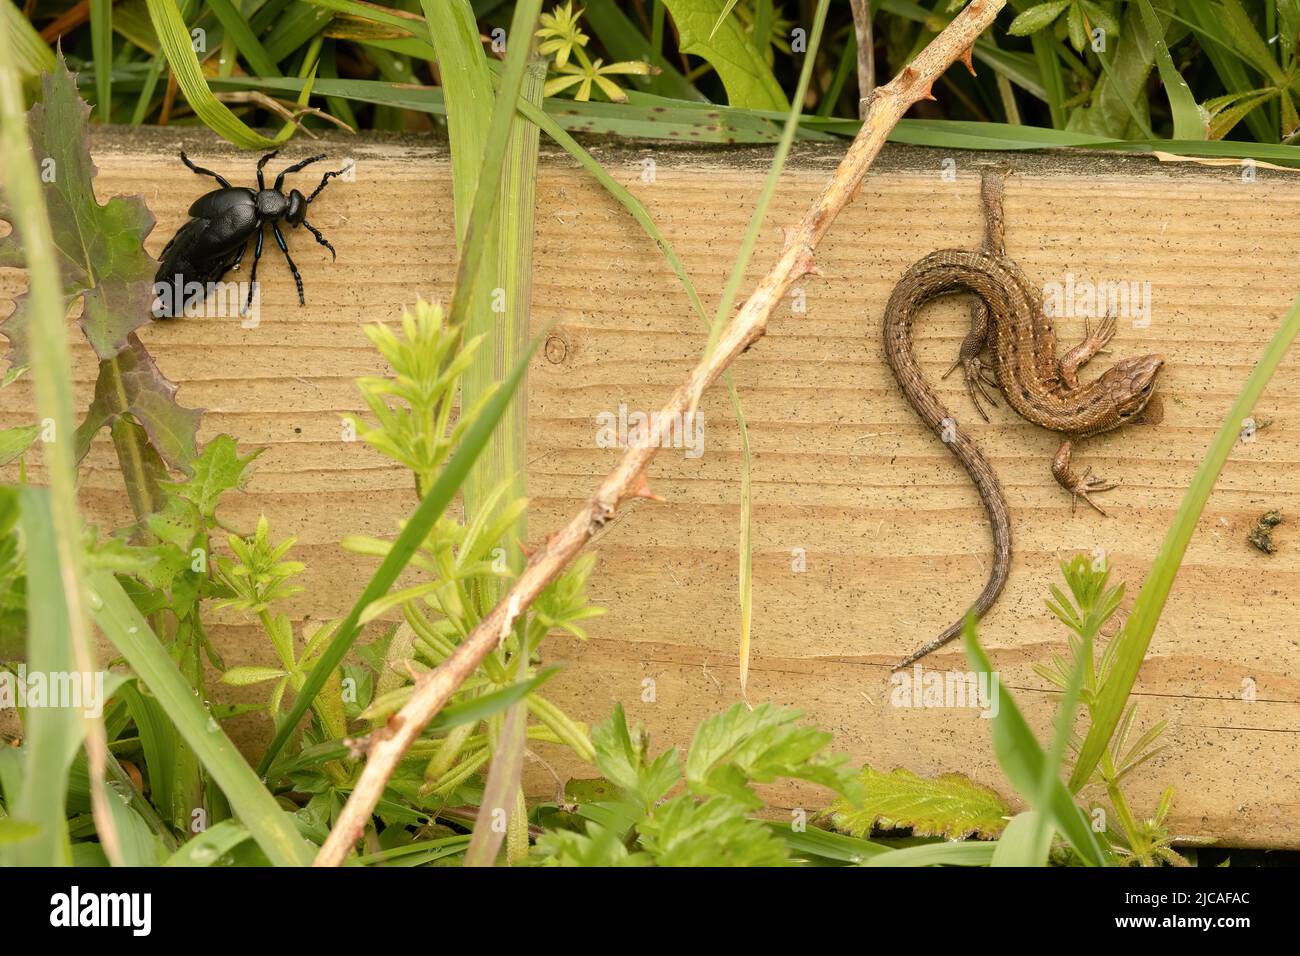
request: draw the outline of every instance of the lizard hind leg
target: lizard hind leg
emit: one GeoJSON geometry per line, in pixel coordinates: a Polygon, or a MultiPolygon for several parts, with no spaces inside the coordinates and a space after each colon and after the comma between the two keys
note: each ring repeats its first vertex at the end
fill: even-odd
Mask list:
{"type": "Polygon", "coordinates": [[[990,385],[995,393],[1000,387],[996,381],[989,377],[989,368],[983,364],[981,356],[988,346],[991,325],[987,305],[977,297],[970,306],[971,326],[964,338],[955,362],[940,378],[945,379],[959,367],[963,368],[966,389],[973,405],[984,421],[988,422],[989,418],[980,402],[980,395],[992,406],[997,408],[997,402],[985,387],[990,385]]]}
{"type": "Polygon", "coordinates": [[[1057,482],[1072,495],[1072,513],[1080,498],[1104,517],[1108,517],[1107,513],[1092,499],[1091,494],[1118,488],[1117,483],[1107,481],[1097,476],[1092,476],[1090,466],[1080,475],[1075,472],[1072,467],[1073,446],[1071,440],[1064,440],[1052,462],[1052,473],[1057,482]]]}

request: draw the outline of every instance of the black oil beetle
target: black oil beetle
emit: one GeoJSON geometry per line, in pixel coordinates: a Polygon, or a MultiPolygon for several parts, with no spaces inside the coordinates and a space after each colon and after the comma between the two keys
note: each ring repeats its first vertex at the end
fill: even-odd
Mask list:
{"type": "Polygon", "coordinates": [[[248,312],[256,285],[257,264],[262,253],[265,225],[269,224],[276,241],[285,256],[296,283],[300,305],[305,304],[302,279],[288,251],[279,222],[305,226],[337,259],[333,246],[306,219],[308,207],[332,178],[342,175],[352,167],[326,173],[318,187],[307,197],[295,188],[286,196],[282,189],[285,177],[325,158],[322,154],[299,161],[280,172],[271,188],[266,188],[263,168],[279,151],[266,154],[256,163],[257,189],[232,186],[225,178],[210,170],[197,166],[181,151],[180,160],[196,174],[211,176],[222,186],[198,198],[189,209],[190,219],[164,247],[155,281],[154,315],[162,319],[184,314],[186,304],[199,304],[207,297],[209,285],[240,265],[250,238],[257,234],[248,295],[240,314],[248,312]]]}

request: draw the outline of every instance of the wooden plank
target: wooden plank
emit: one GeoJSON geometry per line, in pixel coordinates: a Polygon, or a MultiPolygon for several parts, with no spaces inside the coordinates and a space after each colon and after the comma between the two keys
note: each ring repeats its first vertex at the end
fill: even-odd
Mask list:
{"type": "MultiPolygon", "coordinates": [[[[1104,497],[1111,519],[1071,507],[1047,470],[1057,440],[1001,407],[979,422],[955,377],[939,387],[1001,474],[1012,508],[1016,550],[1009,586],[981,629],[1001,673],[1039,732],[1046,734],[1056,697],[1031,668],[1063,646],[1064,632],[1042,604],[1061,558],[1102,549],[1130,590],[1127,607],[1220,420],[1297,290],[1292,260],[1300,181],[1285,173],[1165,165],[1132,157],[1021,156],[887,149],[818,257],[825,278],[803,283],[803,312],[784,304],[765,338],[734,369],[751,429],[754,464],[755,615],[750,698],[802,706],[856,760],[928,773],[958,769],[1007,792],[976,711],[891,707],[887,665],[955,618],[981,587],[991,548],[986,521],[964,473],[910,411],[882,361],[879,321],[890,290],[908,264],[937,247],[978,245],[978,166],[1009,163],[1007,249],[1036,283],[1086,278],[1151,283],[1151,323],[1122,322],[1109,355],[1165,354],[1163,421],[1084,442],[1079,459],[1122,486],[1104,497]],[[792,573],[794,548],[806,553],[806,571],[792,573]]],[[[274,249],[265,263],[262,323],[254,330],[219,317],[154,324],[142,336],[186,404],[206,407],[202,438],[229,431],[246,446],[267,445],[246,494],[232,496],[223,518],[244,528],[265,512],[276,535],[297,534],[308,590],[286,608],[298,620],[342,614],[373,566],[337,547],[344,533],[390,534],[413,503],[410,479],[361,444],[342,441],[340,414],[362,408],[352,379],[383,371],[360,323],[396,319],[403,303],[448,294],[453,260],[450,172],[444,147],[427,140],[329,139],[325,151],[358,159],[358,180],[330,187],[311,217],[339,249],[339,262],[299,234],[289,240],[305,281],[309,308],[298,309],[292,283],[274,249]]],[[[1191,546],[1137,687],[1140,726],[1168,719],[1167,750],[1131,782],[1135,812],[1148,815],[1165,786],[1176,787],[1173,830],[1237,845],[1300,847],[1300,533],[1300,358],[1286,360],[1256,412],[1267,427],[1235,449],[1191,546]],[[1265,557],[1244,540],[1257,516],[1272,507],[1284,511],[1277,554],[1265,557]]],[[[586,645],[553,638],[544,657],[570,665],[549,690],[576,718],[600,721],[620,699],[662,746],[687,743],[696,721],[736,701],[738,440],[724,392],[707,400],[704,454],[661,453],[651,483],[667,504],[638,503],[601,538],[592,595],[612,612],[594,623],[586,645]]],[[[541,166],[533,324],[554,337],[530,371],[531,529],[541,535],[569,515],[618,456],[596,443],[598,413],[656,408],[705,341],[679,286],[641,229],[567,157],[548,153],[541,166]]],[[[762,151],[636,147],[600,147],[600,160],[643,200],[710,302],[716,302],[761,181],[762,151]]],[[[176,162],[177,138],[162,130],[96,131],[99,195],[143,193],[159,220],[148,247],[155,254],[206,185],[176,162]]],[[[756,253],[753,279],[780,248],[779,226],[804,210],[838,156],[838,146],[798,149],[756,253]]],[[[83,468],[87,510],[105,526],[126,516],[112,447],[101,439],[83,468]]],[[[935,305],[920,329],[921,364],[934,380],[949,366],[964,328],[964,303],[935,305]]],[[[268,660],[266,639],[228,611],[215,634],[229,665],[268,660]]],[[[189,154],[240,182],[251,177],[252,158],[187,132],[189,154]]],[[[0,428],[32,419],[30,385],[0,391],[0,428]]],[[[89,348],[77,348],[78,399],[88,401],[95,371],[89,348]]],[[[243,719],[235,727],[251,748],[267,737],[264,719],[243,719]]],[[[814,806],[816,792],[776,788],[778,804],[814,806]]],[[[543,767],[529,767],[530,789],[546,795],[555,784],[543,767]]],[[[585,770],[552,749],[541,749],[561,776],[585,770]]],[[[23,287],[20,274],[0,270],[0,300],[23,287]]],[[[1064,344],[1083,336],[1081,318],[1058,323],[1064,344]]],[[[924,661],[933,668],[965,667],[953,650],[924,661]]]]}

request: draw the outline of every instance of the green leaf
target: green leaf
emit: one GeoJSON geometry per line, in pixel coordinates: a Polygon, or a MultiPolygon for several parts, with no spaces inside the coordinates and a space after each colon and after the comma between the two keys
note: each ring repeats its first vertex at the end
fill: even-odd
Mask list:
{"type": "Polygon", "coordinates": [[[617,703],[609,721],[593,727],[591,736],[596,752],[596,763],[606,779],[637,801],[646,812],[680,780],[680,760],[676,748],[670,749],[651,762],[648,758],[648,735],[640,724],[634,731],[629,729],[621,703],[617,703]]]}
{"type": "Polygon", "coordinates": [[[1144,25],[1154,41],[1156,63],[1170,103],[1175,139],[1209,139],[1206,113],[1198,106],[1189,86],[1176,69],[1164,39],[1164,30],[1158,20],[1149,0],[1138,0],[1144,25]]]}
{"type": "Polygon", "coordinates": [[[194,112],[211,130],[239,147],[246,149],[270,149],[285,141],[296,127],[287,123],[282,134],[273,139],[259,134],[246,125],[224,104],[216,99],[209,87],[194,49],[190,32],[174,0],[146,0],[149,14],[161,46],[181,91],[194,112]]]}
{"type": "Polygon", "coordinates": [[[163,866],[174,867],[204,867],[218,864],[224,856],[249,839],[251,835],[245,827],[235,820],[224,820],[193,837],[166,860],[163,866]]]}
{"type": "Polygon", "coordinates": [[[641,845],[655,860],[657,865],[667,867],[740,867],[782,866],[790,864],[785,843],[764,824],[746,817],[742,806],[725,797],[716,797],[699,804],[689,795],[683,794],[657,807],[638,827],[641,845]]]}
{"type": "Polygon", "coordinates": [[[730,106],[784,111],[789,109],[789,103],[771,69],[757,51],[735,18],[727,18],[719,23],[723,8],[722,0],[663,0],[679,32],[678,48],[683,53],[702,57],[714,67],[723,83],[730,106]]]}
{"type": "Polygon", "coordinates": [[[1066,20],[1069,39],[1076,51],[1082,52],[1089,40],[1084,26],[1082,11],[1078,3],[1071,3],[1066,20]]]}
{"type": "Polygon", "coordinates": [[[284,670],[272,667],[250,665],[233,667],[225,671],[220,679],[222,683],[233,686],[249,686],[280,678],[287,675],[284,670]]]}
{"type": "MultiPolygon", "coordinates": [[[[15,866],[57,866],[71,863],[65,804],[71,764],[84,739],[85,723],[78,707],[29,707],[24,716],[23,767],[21,790],[7,801],[11,816],[39,827],[38,835],[6,849],[6,861],[15,866]]],[[[28,633],[26,659],[29,672],[76,674],[67,607],[47,489],[26,487],[19,490],[23,536],[26,549],[28,600],[28,633]]]]}
{"type": "Polygon", "coordinates": [[[54,54],[49,45],[42,38],[31,22],[11,0],[0,0],[0,29],[8,30],[12,49],[19,75],[25,79],[54,70],[56,62],[54,54]]]}
{"type": "Polygon", "coordinates": [[[828,787],[855,800],[860,796],[861,790],[851,770],[844,766],[845,757],[826,757],[822,752],[832,739],[829,733],[793,723],[802,715],[800,711],[763,704],[751,709],[742,702],[723,713],[705,720],[697,729],[686,764],[686,779],[692,792],[704,796],[724,796],[752,809],[760,809],[764,803],[749,786],[749,782],[770,782],[780,777],[802,779],[828,787]]]}
{"type": "Polygon", "coordinates": [[[994,842],[974,842],[954,843],[944,842],[903,848],[871,857],[864,865],[871,867],[910,867],[946,865],[953,866],[987,866],[992,862],[998,844],[994,842]]]}
{"type": "Polygon", "coordinates": [[[248,467],[265,449],[261,447],[242,457],[238,455],[235,439],[224,433],[216,436],[205,445],[193,464],[192,474],[187,480],[179,482],[163,481],[160,485],[172,494],[190,501],[196,508],[200,516],[210,522],[214,520],[219,497],[229,491],[243,488],[249,478],[248,467]]]}
{"type": "Polygon", "coordinates": [[[464,434],[460,445],[409,519],[358,599],[341,623],[299,692],[286,719],[281,723],[259,766],[259,774],[265,774],[332,672],[338,667],[359,633],[359,618],[368,605],[388,592],[457,492],[517,389],[541,337],[534,339],[509,375],[484,405],[464,434]]]}
{"type": "Polygon", "coordinates": [[[565,830],[547,832],[537,840],[535,854],[545,865],[571,867],[603,867],[646,866],[652,861],[646,854],[630,852],[618,834],[594,822],[588,822],[584,833],[565,830]]]}
{"type": "Polygon", "coordinates": [[[185,409],[174,400],[178,386],[166,379],[137,336],[133,333],[128,335],[125,347],[120,353],[101,362],[93,400],[76,434],[76,453],[78,461],[85,456],[95,435],[101,428],[115,424],[122,415],[130,415],[144,430],[151,446],[170,467],[190,473],[197,454],[197,433],[203,409],[185,409]]]}
{"type": "MultiPolygon", "coordinates": [[[[150,320],[155,264],[141,245],[155,222],[141,199],[116,197],[101,205],[96,201],[92,181],[96,172],[89,151],[86,119],[90,109],[78,95],[75,78],[60,61],[58,68],[42,76],[40,99],[27,114],[34,156],[40,169],[62,287],[70,302],[80,297],[84,305],[79,323],[101,360],[110,358],[126,346],[128,334],[150,320]]],[[[0,328],[10,341],[10,368],[28,365],[26,294],[0,328]]],[[[24,265],[19,233],[15,230],[0,240],[0,267],[24,265]]],[[[7,218],[6,210],[0,207],[0,216],[7,218]]]]}
{"type": "Polygon", "coordinates": [[[40,433],[40,426],[22,426],[0,431],[0,468],[8,464],[25,454],[40,433]]]}
{"type": "Polygon", "coordinates": [[[1016,815],[1007,825],[998,842],[991,861],[991,866],[1038,867],[1046,865],[1050,851],[1053,832],[1051,825],[1046,825],[1042,815],[1036,811],[1030,810],[1016,815]]]}
{"type": "Polygon", "coordinates": [[[1071,6],[1072,0],[1053,0],[1053,2],[1043,3],[1032,7],[1017,15],[1007,29],[1008,34],[1014,36],[1026,36],[1050,26],[1067,6],[1071,6]]]}
{"type": "Polygon", "coordinates": [[[229,801],[230,806],[273,863],[286,866],[307,866],[312,860],[311,847],[301,837],[291,821],[199,699],[148,624],[111,573],[99,571],[89,575],[88,583],[93,593],[89,602],[97,624],[136,672],[229,801]]]}
{"type": "MultiPolygon", "coordinates": [[[[1044,783],[1047,758],[1007,687],[999,685],[999,709],[991,720],[994,751],[1002,770],[1021,795],[1031,800],[1039,799],[1044,783]]],[[[1060,779],[1051,776],[1044,805],[1036,807],[1066,838],[1084,863],[1095,866],[1106,865],[1108,861],[1089,823],[1060,779]]],[[[996,675],[977,638],[973,616],[968,616],[964,630],[967,655],[973,669],[994,679],[996,675]]]]}
{"type": "Polygon", "coordinates": [[[958,773],[948,773],[932,779],[921,777],[903,768],[885,774],[865,765],[859,777],[864,793],[861,806],[856,808],[841,798],[830,807],[835,828],[861,838],[869,836],[873,827],[894,828],[909,827],[917,837],[942,836],[951,839],[964,839],[973,835],[986,839],[997,837],[1006,826],[1009,808],[996,792],[958,773]]]}
{"type": "Polygon", "coordinates": [[[0,847],[10,846],[32,839],[41,833],[41,827],[37,824],[14,819],[10,817],[0,818],[0,847]]]}
{"type": "Polygon", "coordinates": [[[792,854],[798,857],[858,865],[879,854],[892,852],[892,848],[885,845],[811,826],[796,828],[789,822],[767,821],[767,826],[785,841],[792,854]]]}

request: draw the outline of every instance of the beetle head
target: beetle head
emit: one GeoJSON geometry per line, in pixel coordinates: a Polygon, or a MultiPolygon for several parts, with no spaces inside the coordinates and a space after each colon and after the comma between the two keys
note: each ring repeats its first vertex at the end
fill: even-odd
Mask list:
{"type": "Polygon", "coordinates": [[[289,195],[288,208],[284,218],[292,225],[299,225],[305,218],[309,201],[298,189],[292,189],[289,195]]]}

